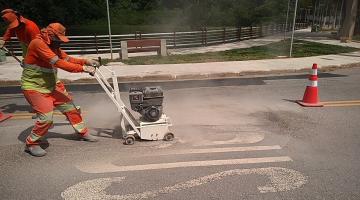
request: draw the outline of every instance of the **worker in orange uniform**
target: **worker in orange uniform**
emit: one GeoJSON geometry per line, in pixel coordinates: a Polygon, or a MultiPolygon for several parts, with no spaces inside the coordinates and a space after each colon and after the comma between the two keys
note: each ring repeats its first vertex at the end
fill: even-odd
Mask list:
{"type": "Polygon", "coordinates": [[[99,66],[98,62],[93,60],[76,58],[68,56],[65,52],[60,49],[60,44],[70,41],[65,35],[65,27],[59,23],[53,23],[48,25],[45,29],[42,29],[40,34],[36,38],[30,42],[27,54],[24,61],[23,71],[21,79],[21,84],[24,96],[37,114],[38,118],[32,131],[26,139],[26,144],[25,151],[34,156],[43,156],[47,153],[39,144],[39,139],[48,133],[48,129],[52,126],[53,120],[53,111],[55,107],[64,114],[79,136],[79,139],[91,142],[96,142],[97,140],[94,136],[90,135],[88,130],[83,121],[81,114],[74,104],[71,97],[67,92],[63,83],[58,80],[57,75],[58,68],[74,73],[86,72],[89,73],[95,73],[96,67],[93,66],[99,66]]]}
{"type": "Polygon", "coordinates": [[[40,33],[40,31],[37,25],[32,21],[23,17],[17,12],[11,9],[6,9],[1,12],[1,13],[3,20],[8,23],[8,27],[1,40],[0,41],[0,48],[1,48],[5,45],[6,41],[9,41],[12,37],[16,36],[20,42],[23,50],[23,57],[25,57],[28,45],[36,36],[36,35],[40,33]]]}

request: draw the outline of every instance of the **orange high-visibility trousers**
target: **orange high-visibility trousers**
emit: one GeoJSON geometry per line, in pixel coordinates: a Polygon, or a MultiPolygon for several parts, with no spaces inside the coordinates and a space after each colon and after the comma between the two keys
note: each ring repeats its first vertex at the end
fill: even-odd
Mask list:
{"type": "Polygon", "coordinates": [[[72,97],[68,94],[62,82],[58,82],[55,89],[52,93],[43,93],[33,90],[23,90],[23,94],[36,113],[38,118],[31,133],[26,139],[26,144],[31,145],[38,144],[38,140],[42,137],[47,134],[48,130],[52,125],[53,121],[53,112],[54,108],[56,108],[65,115],[70,123],[73,127],[75,131],[81,135],[85,135],[89,133],[84,123],[81,115],[72,101],[72,97]]]}

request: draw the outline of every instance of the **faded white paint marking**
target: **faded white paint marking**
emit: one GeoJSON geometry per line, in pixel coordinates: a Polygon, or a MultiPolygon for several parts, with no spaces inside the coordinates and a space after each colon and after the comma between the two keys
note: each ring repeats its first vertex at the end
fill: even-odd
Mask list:
{"type": "Polygon", "coordinates": [[[171,143],[167,142],[169,143],[160,144],[153,147],[153,148],[160,149],[167,148],[175,144],[176,143],[171,143]]]}
{"type": "Polygon", "coordinates": [[[253,151],[257,151],[274,150],[278,150],[282,148],[278,145],[273,145],[275,146],[257,146],[239,147],[235,147],[221,148],[217,148],[197,149],[191,149],[181,150],[177,150],[173,152],[159,153],[151,154],[154,155],[158,156],[161,155],[171,155],[190,154],[196,154],[213,153],[217,153],[234,152],[253,151]]]}
{"type": "Polygon", "coordinates": [[[229,170],[201,177],[156,190],[151,190],[140,193],[127,194],[121,195],[109,195],[104,192],[112,183],[122,182],[125,178],[124,177],[104,178],[95,179],[82,182],[70,187],[60,194],[66,200],[131,200],[153,198],[163,194],[167,194],[192,188],[223,179],[229,176],[237,176],[254,174],[255,175],[262,175],[269,178],[270,182],[263,186],[256,186],[260,193],[277,192],[287,191],[299,188],[307,182],[307,178],[299,172],[291,169],[276,167],[271,167],[267,168],[241,169],[229,170]]]}
{"type": "Polygon", "coordinates": [[[111,163],[99,164],[94,163],[90,165],[78,166],[76,167],[80,170],[87,173],[106,173],[119,172],[134,171],[149,170],[168,169],[172,168],[193,167],[213,166],[228,165],[253,164],[258,163],[264,163],[281,162],[292,161],[291,157],[285,156],[280,157],[273,157],[251,158],[238,159],[218,160],[192,161],[186,162],[163,163],[155,164],[136,165],[128,166],[117,166],[111,163]]]}
{"type": "Polygon", "coordinates": [[[62,198],[66,199],[66,200],[70,199],[83,200],[87,199],[88,200],[93,200],[98,199],[96,200],[105,199],[115,199],[113,198],[108,198],[112,196],[110,195],[106,195],[105,190],[107,188],[113,183],[124,181],[125,177],[113,177],[111,178],[102,178],[90,180],[82,182],[70,187],[63,192],[61,194],[62,198]]]}
{"type": "Polygon", "coordinates": [[[236,138],[234,138],[230,140],[218,141],[220,140],[213,141],[205,139],[200,139],[202,140],[195,142],[197,143],[192,145],[195,146],[208,146],[215,145],[234,144],[251,144],[259,142],[263,140],[265,136],[264,137],[264,133],[261,133],[257,132],[255,133],[250,133],[252,134],[246,133],[237,133],[235,137],[236,138]]]}

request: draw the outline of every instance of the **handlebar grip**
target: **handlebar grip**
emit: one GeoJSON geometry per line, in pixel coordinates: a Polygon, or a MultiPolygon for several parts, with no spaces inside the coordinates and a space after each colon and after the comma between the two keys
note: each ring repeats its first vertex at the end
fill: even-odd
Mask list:
{"type": "Polygon", "coordinates": [[[96,72],[96,69],[94,72],[90,72],[89,75],[94,76],[96,72]]]}

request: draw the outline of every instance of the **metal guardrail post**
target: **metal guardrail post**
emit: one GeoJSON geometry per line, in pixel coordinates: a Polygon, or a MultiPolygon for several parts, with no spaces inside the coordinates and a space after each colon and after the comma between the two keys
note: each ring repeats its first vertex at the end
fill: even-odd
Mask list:
{"type": "Polygon", "coordinates": [[[253,28],[251,24],[250,29],[249,37],[250,39],[253,38],[253,28]]]}
{"type": "Polygon", "coordinates": [[[174,31],[173,36],[173,40],[174,48],[176,48],[176,31],[174,31]]]}
{"type": "Polygon", "coordinates": [[[81,45],[81,55],[85,54],[83,53],[87,51],[85,51],[85,46],[83,45],[81,45]]]}
{"type": "Polygon", "coordinates": [[[227,42],[226,41],[226,28],[224,26],[223,31],[223,43],[227,42]]]}
{"type": "Polygon", "coordinates": [[[201,27],[201,45],[203,45],[204,47],[205,43],[205,38],[204,31],[204,27],[201,27]]]}
{"type": "Polygon", "coordinates": [[[96,54],[99,54],[98,48],[98,44],[97,35],[96,34],[94,35],[95,39],[96,50],[96,54]]]}
{"type": "Polygon", "coordinates": [[[240,41],[240,30],[241,30],[239,26],[238,25],[237,32],[237,40],[240,41]]]}
{"type": "Polygon", "coordinates": [[[207,46],[207,27],[204,27],[205,31],[204,33],[205,35],[205,46],[207,46]]]}

